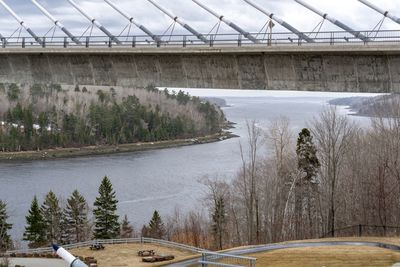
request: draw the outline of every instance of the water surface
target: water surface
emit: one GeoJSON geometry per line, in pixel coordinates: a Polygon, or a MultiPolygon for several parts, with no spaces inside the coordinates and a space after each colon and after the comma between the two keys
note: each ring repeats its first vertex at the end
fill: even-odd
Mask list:
{"type": "MultiPolygon", "coordinates": [[[[189,90],[193,95],[221,97],[225,99],[229,107],[224,108],[227,118],[237,124],[233,132],[241,137],[215,143],[150,151],[55,160],[0,163],[0,199],[6,201],[11,222],[14,226],[11,232],[14,238],[21,239],[24,230],[25,218],[30,206],[33,196],[37,195],[40,202],[48,191],[52,190],[64,200],[77,188],[87,199],[91,206],[96,196],[101,179],[106,175],[111,179],[119,200],[118,211],[121,216],[126,213],[137,229],[140,229],[142,224],[148,221],[155,208],[163,215],[171,214],[176,207],[186,211],[200,206],[206,189],[199,182],[200,177],[218,175],[228,180],[233,178],[240,165],[239,142],[246,142],[246,120],[257,120],[260,127],[267,128],[269,121],[280,116],[285,116],[289,118],[294,131],[298,131],[302,128],[327,105],[328,101],[335,98],[362,94],[321,93],[268,91],[206,90],[202,89],[198,90],[189,90]]],[[[364,125],[368,125],[368,118],[356,117],[351,118],[364,125]]],[[[348,112],[342,108],[343,113],[348,112]]]]}

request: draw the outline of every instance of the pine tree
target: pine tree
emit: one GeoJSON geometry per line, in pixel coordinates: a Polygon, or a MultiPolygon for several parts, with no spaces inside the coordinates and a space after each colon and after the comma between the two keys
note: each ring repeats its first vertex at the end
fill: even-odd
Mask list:
{"type": "Polygon", "coordinates": [[[88,239],[87,233],[89,228],[88,217],[88,211],[89,207],[84,197],[76,189],[72,194],[67,200],[67,204],[64,212],[66,217],[65,219],[67,223],[66,227],[67,237],[67,243],[75,243],[84,241],[88,239]]]}
{"type": "Polygon", "coordinates": [[[44,218],[46,234],[46,241],[50,243],[53,242],[62,244],[64,236],[65,231],[64,224],[64,215],[60,206],[59,201],[55,194],[51,190],[46,196],[44,201],[41,207],[41,211],[44,218]]]}
{"type": "Polygon", "coordinates": [[[295,194],[295,231],[297,239],[311,238],[316,236],[315,228],[318,223],[319,217],[317,210],[317,206],[318,184],[317,175],[320,164],[318,159],[316,146],[314,145],[310,131],[305,127],[299,134],[296,151],[298,164],[298,169],[303,173],[296,183],[295,194]]]}
{"type": "Polygon", "coordinates": [[[305,127],[299,134],[296,151],[298,160],[298,168],[304,172],[305,176],[304,178],[308,181],[315,183],[316,175],[320,166],[319,161],[317,157],[317,150],[313,142],[312,137],[310,131],[305,127]]]}
{"type": "Polygon", "coordinates": [[[46,231],[45,227],[46,225],[38,203],[37,197],[35,196],[31,204],[28,216],[26,216],[27,226],[25,227],[25,231],[23,240],[30,242],[28,245],[30,248],[34,248],[42,246],[46,243],[46,231]]]}
{"type": "Polygon", "coordinates": [[[159,239],[161,239],[163,238],[165,234],[165,230],[164,225],[158,211],[156,209],[153,214],[152,218],[149,223],[148,227],[146,227],[148,237],[159,239]]]}
{"type": "Polygon", "coordinates": [[[118,220],[119,216],[116,214],[118,201],[116,198],[116,194],[112,187],[111,182],[106,175],[100,184],[99,191],[99,195],[96,199],[94,203],[95,208],[93,212],[94,213],[95,221],[94,237],[97,239],[112,239],[118,237],[120,228],[118,220]]]}
{"type": "Polygon", "coordinates": [[[128,220],[127,215],[125,215],[123,220],[121,224],[120,235],[121,238],[129,238],[133,237],[133,228],[129,221],[128,220]]]}
{"type": "Polygon", "coordinates": [[[6,208],[6,204],[1,200],[0,201],[0,252],[5,251],[11,248],[12,246],[12,241],[10,236],[7,231],[12,229],[12,225],[7,222],[8,217],[6,208]]]}
{"type": "Polygon", "coordinates": [[[212,216],[212,230],[214,237],[215,242],[218,244],[218,247],[221,251],[223,248],[223,237],[225,233],[226,217],[225,205],[223,197],[219,197],[216,202],[212,216]]]}

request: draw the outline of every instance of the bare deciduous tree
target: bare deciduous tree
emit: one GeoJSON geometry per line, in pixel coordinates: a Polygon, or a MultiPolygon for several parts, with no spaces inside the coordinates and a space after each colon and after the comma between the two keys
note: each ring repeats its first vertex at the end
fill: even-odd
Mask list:
{"type": "Polygon", "coordinates": [[[321,174],[324,190],[326,190],[326,200],[328,212],[325,214],[327,224],[325,229],[328,230],[334,237],[336,216],[337,190],[337,185],[343,169],[345,157],[346,154],[349,150],[351,141],[358,128],[344,115],[340,115],[336,107],[330,107],[323,111],[318,118],[314,119],[313,124],[312,132],[319,148],[318,155],[321,161],[321,174]]]}

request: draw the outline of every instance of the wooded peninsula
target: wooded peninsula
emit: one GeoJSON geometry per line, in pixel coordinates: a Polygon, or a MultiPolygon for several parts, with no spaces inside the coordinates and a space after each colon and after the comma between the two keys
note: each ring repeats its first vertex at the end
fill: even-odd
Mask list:
{"type": "Polygon", "coordinates": [[[119,152],[115,147],[121,145],[122,151],[131,151],[197,143],[195,138],[202,137],[204,142],[218,140],[222,135],[222,129],[226,122],[225,116],[219,107],[197,97],[192,97],[182,91],[178,92],[158,89],[152,86],[142,89],[74,86],[48,85],[32,85],[0,84],[0,154],[19,153],[24,157],[34,158],[30,152],[45,151],[59,151],[55,155],[67,156],[68,155],[95,154],[97,147],[101,153],[119,152]]]}

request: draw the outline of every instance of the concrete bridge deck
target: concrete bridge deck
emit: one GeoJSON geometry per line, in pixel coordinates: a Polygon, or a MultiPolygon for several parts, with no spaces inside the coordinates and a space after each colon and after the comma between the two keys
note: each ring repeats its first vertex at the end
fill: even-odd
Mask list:
{"type": "Polygon", "coordinates": [[[69,84],[144,87],[150,84],[163,87],[214,88],[282,90],[333,91],[370,92],[378,93],[400,92],[400,45],[394,44],[318,45],[317,44],[268,46],[258,45],[236,47],[232,46],[198,47],[142,47],[130,48],[126,47],[56,48],[0,48],[0,82],[7,83],[69,84]]]}
{"type": "Polygon", "coordinates": [[[351,54],[356,55],[360,54],[387,55],[396,55],[400,54],[400,43],[386,44],[378,43],[360,44],[362,43],[350,44],[331,45],[327,44],[307,44],[297,45],[293,44],[268,46],[264,44],[256,44],[240,46],[219,45],[211,47],[205,46],[189,46],[185,47],[179,46],[170,46],[160,47],[150,46],[128,47],[124,46],[120,47],[116,46],[111,48],[103,46],[86,48],[81,46],[64,48],[60,47],[34,47],[24,48],[16,47],[0,48],[0,54],[90,54],[111,54],[109,55],[120,54],[128,55],[143,54],[159,55],[168,54],[276,54],[289,53],[293,54],[304,53],[309,54],[326,53],[351,54]]]}

